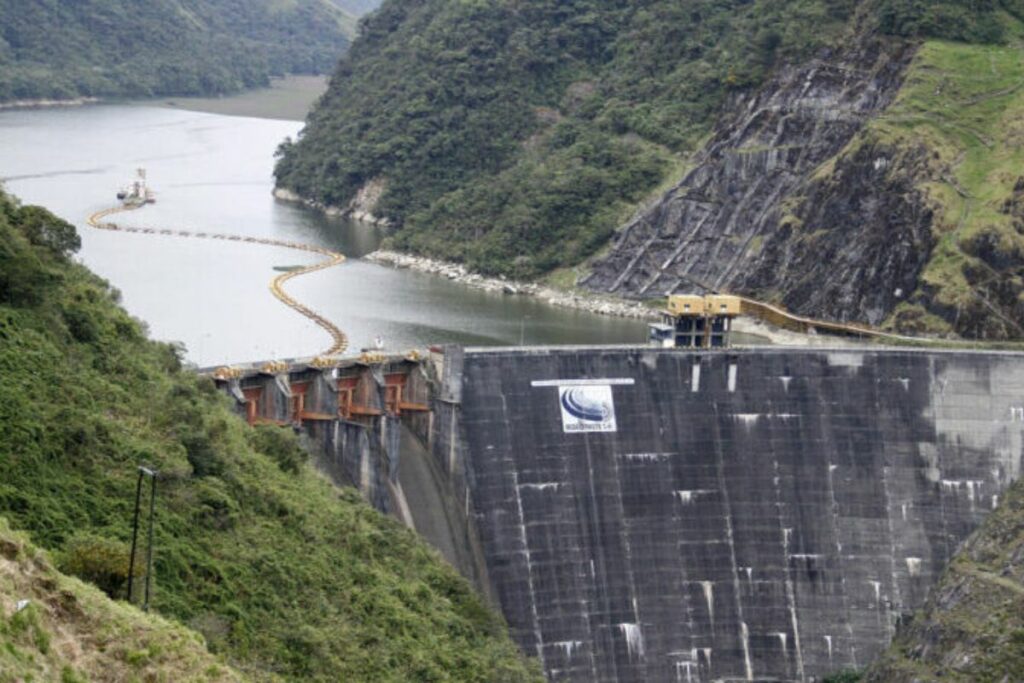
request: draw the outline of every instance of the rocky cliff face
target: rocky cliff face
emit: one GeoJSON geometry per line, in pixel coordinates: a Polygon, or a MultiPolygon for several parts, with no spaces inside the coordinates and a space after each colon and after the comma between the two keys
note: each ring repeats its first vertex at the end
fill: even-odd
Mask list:
{"type": "Polygon", "coordinates": [[[881,143],[860,145],[857,150],[836,160],[870,119],[888,106],[898,91],[913,49],[904,44],[873,40],[850,50],[822,54],[818,60],[784,70],[754,96],[738,96],[731,105],[736,114],[721,126],[685,179],[620,231],[609,255],[595,264],[585,286],[632,297],[653,297],[672,292],[715,290],[740,292],[783,303],[792,310],[840,319],[881,322],[904,295],[912,291],[932,248],[931,213],[924,196],[914,188],[913,172],[927,162],[927,150],[894,150],[881,143]]]}

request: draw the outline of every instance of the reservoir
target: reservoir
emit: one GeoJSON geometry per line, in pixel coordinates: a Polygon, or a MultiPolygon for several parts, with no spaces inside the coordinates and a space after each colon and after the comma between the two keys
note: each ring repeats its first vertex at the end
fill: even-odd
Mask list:
{"type": "Polygon", "coordinates": [[[239,234],[310,243],[344,252],[350,259],[339,266],[299,277],[286,284],[289,294],[341,327],[350,338],[349,353],[371,345],[379,335],[389,352],[448,342],[482,345],[643,342],[646,324],[553,307],[530,298],[477,291],[437,277],[367,263],[358,258],[375,249],[384,235],[376,228],[277,201],[272,197],[274,150],[283,139],[298,135],[302,122],[235,116],[139,104],[103,104],[84,107],[0,112],[0,176],[6,189],[26,203],[41,204],[78,227],[83,243],[77,258],[121,292],[124,306],[147,323],[153,338],[184,343],[188,360],[202,366],[266,359],[314,355],[329,346],[331,340],[319,327],[274,299],[267,286],[282,269],[316,260],[302,252],[264,245],[101,231],[86,226],[88,214],[116,204],[115,192],[132,178],[137,167],[145,167],[158,201],[138,211],[119,214],[113,219],[124,225],[239,234]]]}

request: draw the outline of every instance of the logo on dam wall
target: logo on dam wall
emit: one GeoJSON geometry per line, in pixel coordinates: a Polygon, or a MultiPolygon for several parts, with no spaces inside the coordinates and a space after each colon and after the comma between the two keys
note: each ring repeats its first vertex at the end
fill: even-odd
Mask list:
{"type": "Polygon", "coordinates": [[[586,385],[584,386],[559,387],[559,399],[563,428],[565,433],[584,432],[613,432],[617,430],[611,385],[586,385]]]}
{"type": "Polygon", "coordinates": [[[612,390],[612,386],[634,384],[634,378],[603,378],[592,379],[535,380],[531,382],[531,387],[557,387],[564,433],[601,432],[617,432],[617,427],[612,390]]]}

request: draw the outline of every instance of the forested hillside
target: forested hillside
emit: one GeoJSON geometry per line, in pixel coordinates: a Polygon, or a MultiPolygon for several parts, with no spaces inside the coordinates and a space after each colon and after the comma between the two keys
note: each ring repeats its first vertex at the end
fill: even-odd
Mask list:
{"type": "MultiPolygon", "coordinates": [[[[956,212],[957,206],[939,207],[944,198],[922,187],[922,223],[906,248],[918,254],[884,277],[874,277],[877,251],[854,255],[849,278],[901,293],[876,301],[848,291],[832,309],[810,295],[822,291],[828,274],[806,245],[772,244],[770,238],[800,218],[810,236],[833,225],[814,226],[809,196],[819,203],[840,189],[864,201],[865,210],[887,203],[920,178],[876,188],[866,176],[824,189],[807,185],[837,169],[833,159],[873,116],[939,153],[976,144],[954,133],[979,128],[968,121],[940,121],[952,112],[950,99],[922,103],[940,108],[924,116],[906,108],[915,94],[900,95],[904,73],[919,45],[992,51],[993,68],[978,74],[993,90],[968,94],[958,106],[981,104],[982,126],[1000,125],[993,109],[1015,94],[1013,53],[1019,52],[1023,6],[1014,0],[813,0],[597,2],[593,0],[465,3],[430,0],[387,0],[369,22],[334,75],[328,94],[312,113],[301,139],[283,145],[277,171],[279,185],[322,204],[345,207],[370,180],[386,188],[374,211],[394,225],[394,247],[463,262],[480,271],[531,278],[592,259],[636,211],[672,189],[707,208],[671,225],[655,221],[637,242],[664,240],[666,258],[700,227],[713,234],[706,244],[735,240],[729,213],[747,190],[781,172],[799,175],[798,181],[755,199],[756,233],[724,249],[696,250],[694,258],[719,266],[723,284],[814,314],[880,323],[902,306],[897,326],[990,337],[1017,334],[1001,304],[971,304],[962,316],[964,290],[939,297],[929,278],[951,261],[932,249],[949,230],[936,218],[956,212]],[[767,130],[756,140],[741,131],[744,115],[756,126],[760,105],[780,121],[779,138],[785,137],[788,106],[800,108],[830,155],[809,167],[795,136],[776,143],[767,130]],[[815,85],[800,91],[796,73],[813,78],[826,71],[854,76],[857,69],[870,76],[861,87],[849,82],[850,112],[831,112],[831,102],[816,100],[815,85]],[[707,197],[704,163],[721,161],[731,175],[707,197]],[[747,258],[752,275],[741,283],[729,272],[747,258]],[[874,108],[855,98],[858,86],[879,102],[874,108]],[[771,88],[791,87],[790,99],[773,99],[771,88]],[[752,262],[763,246],[775,261],[752,262]],[[776,169],[774,160],[788,157],[796,166],[776,169]],[[903,111],[886,119],[889,103],[903,111]],[[906,299],[919,285],[923,293],[911,302],[906,299]],[[769,165],[758,169],[760,152],[769,165]]],[[[630,296],[661,296],[662,289],[646,290],[664,261],[636,259],[636,247],[629,244],[591,286],[616,290],[616,268],[637,267],[636,283],[616,292],[630,296]]],[[[977,140],[999,155],[1007,142],[982,132],[977,140]]],[[[854,234],[838,228],[827,235],[839,251],[854,234]]],[[[695,285],[670,273],[659,285],[684,289],[695,285]]],[[[950,74],[951,83],[969,75],[979,62],[950,74]]],[[[955,152],[940,175],[954,177],[955,152]]],[[[935,72],[921,64],[922,77],[935,72]]]]}
{"type": "Polygon", "coordinates": [[[355,15],[344,10],[348,2],[320,0],[158,0],[142,3],[125,0],[93,0],[66,2],[59,0],[0,0],[0,100],[64,99],[82,96],[140,96],[174,94],[218,94],[267,84],[270,76],[292,73],[311,74],[330,72],[354,33],[355,15]]]}
{"type": "MultiPolygon", "coordinates": [[[[68,257],[79,244],[74,228],[39,207],[22,207],[0,193],[0,459],[0,515],[51,553],[60,569],[96,584],[114,598],[125,599],[136,468],[145,463],[159,471],[156,506],[153,611],[203,634],[210,649],[243,674],[259,679],[374,681],[447,680],[490,682],[537,680],[508,637],[505,626],[458,575],[410,531],[366,506],[356,491],[336,489],[311,470],[290,429],[250,427],[233,415],[211,382],[181,368],[179,349],[147,340],[142,326],[116,305],[117,293],[68,257]]],[[[154,645],[125,654],[137,675],[169,653],[154,645]]],[[[0,636],[8,642],[11,608],[6,591],[0,593],[0,636]]],[[[41,652],[39,643],[19,637],[11,645],[41,652]]],[[[8,551],[0,532],[0,554],[8,551]]]]}
{"type": "Polygon", "coordinates": [[[386,177],[387,189],[376,211],[400,226],[397,246],[465,261],[478,270],[532,276],[586,256],[602,246],[627,210],[673,171],[706,133],[727,91],[759,83],[776,59],[804,57],[841,29],[850,4],[808,0],[796,2],[602,2],[595,0],[465,3],[389,0],[369,19],[362,35],[336,72],[326,98],[311,115],[304,137],[292,148],[286,147],[277,171],[279,184],[326,204],[345,205],[370,178],[386,177]]]}

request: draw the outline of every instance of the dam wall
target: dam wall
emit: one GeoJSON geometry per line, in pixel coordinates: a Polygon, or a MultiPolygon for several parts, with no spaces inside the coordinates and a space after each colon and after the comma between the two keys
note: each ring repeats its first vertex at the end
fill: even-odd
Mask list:
{"type": "Polygon", "coordinates": [[[356,359],[318,366],[309,362],[268,362],[241,369],[219,369],[210,374],[217,385],[235,400],[235,410],[251,424],[271,424],[293,428],[303,435],[316,467],[338,485],[357,487],[369,503],[382,512],[393,514],[407,523],[411,522],[400,484],[400,463],[403,446],[403,434],[407,431],[423,442],[429,441],[431,420],[428,402],[432,384],[418,358],[380,356],[372,358],[356,359]]]}
{"type": "Polygon", "coordinates": [[[608,682],[813,681],[835,670],[863,667],[888,644],[898,624],[918,607],[958,545],[998,503],[1000,492],[1020,474],[1024,420],[1024,354],[883,349],[762,349],[691,352],[637,348],[451,349],[444,356],[429,425],[430,456],[467,520],[484,565],[478,575],[503,612],[524,652],[539,658],[550,681],[608,682]]]}

